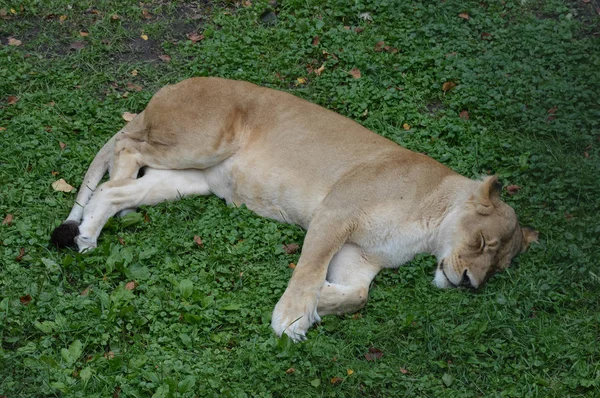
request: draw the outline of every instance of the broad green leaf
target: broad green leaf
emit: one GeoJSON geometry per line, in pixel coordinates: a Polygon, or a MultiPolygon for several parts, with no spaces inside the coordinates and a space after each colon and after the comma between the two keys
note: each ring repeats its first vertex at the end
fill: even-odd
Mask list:
{"type": "Polygon", "coordinates": [[[196,377],[192,375],[186,377],[178,383],[178,389],[180,393],[191,391],[194,386],[196,382],[196,377]]]}
{"type": "Polygon", "coordinates": [[[82,369],[79,374],[80,378],[84,381],[88,381],[91,378],[92,374],[92,370],[89,366],[82,369]]]}
{"type": "Polygon", "coordinates": [[[443,377],[442,375],[442,380],[444,384],[448,387],[453,383],[453,376],[448,373],[444,373],[443,377]]]}
{"type": "Polygon", "coordinates": [[[55,331],[56,327],[56,323],[52,321],[46,321],[40,322],[42,323],[35,321],[34,326],[44,333],[49,334],[55,331]]]}
{"type": "Polygon", "coordinates": [[[179,281],[179,290],[181,295],[185,298],[187,298],[191,296],[193,292],[194,288],[193,282],[191,280],[187,279],[182,279],[184,280],[179,281]]]}
{"type": "Polygon", "coordinates": [[[121,218],[121,225],[125,228],[127,228],[136,225],[142,224],[144,221],[144,217],[141,213],[137,212],[133,212],[126,215],[121,218]]]}

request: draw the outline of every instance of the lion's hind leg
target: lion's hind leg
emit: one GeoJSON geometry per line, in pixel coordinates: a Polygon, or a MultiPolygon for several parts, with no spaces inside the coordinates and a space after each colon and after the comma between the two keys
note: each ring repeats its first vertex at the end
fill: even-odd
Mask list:
{"type": "Polygon", "coordinates": [[[100,185],[96,190],[90,201],[84,210],[83,219],[79,228],[79,235],[74,239],[80,252],[94,248],[102,228],[110,217],[123,210],[134,208],[143,205],[154,205],[164,201],[172,201],[188,195],[209,195],[210,191],[203,171],[190,169],[186,170],[163,170],[147,168],[143,177],[137,179],[127,178],[112,180],[100,185]]]}
{"type": "Polygon", "coordinates": [[[358,311],[364,307],[368,299],[368,293],[371,282],[381,268],[371,262],[363,256],[361,250],[356,246],[352,244],[345,244],[342,248],[333,258],[328,268],[327,279],[321,290],[317,311],[319,316],[323,316],[332,314],[337,315],[341,315],[358,311]]]}

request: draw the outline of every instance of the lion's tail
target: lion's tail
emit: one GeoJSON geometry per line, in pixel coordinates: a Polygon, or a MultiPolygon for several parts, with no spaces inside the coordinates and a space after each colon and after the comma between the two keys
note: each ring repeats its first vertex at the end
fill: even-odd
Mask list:
{"type": "Polygon", "coordinates": [[[88,203],[93,193],[108,170],[113,157],[116,138],[116,134],[107,142],[96,155],[89,167],[77,195],[75,203],[67,219],[52,232],[51,237],[51,243],[55,246],[60,247],[73,246],[75,237],[79,234],[79,225],[83,216],[83,209],[88,203]]]}

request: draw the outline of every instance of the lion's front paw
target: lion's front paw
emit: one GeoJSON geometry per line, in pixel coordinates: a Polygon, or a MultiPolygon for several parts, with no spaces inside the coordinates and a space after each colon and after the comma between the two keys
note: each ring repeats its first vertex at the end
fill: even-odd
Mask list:
{"type": "Polygon", "coordinates": [[[284,333],[288,335],[293,341],[297,342],[305,340],[307,330],[316,322],[320,322],[320,318],[317,313],[317,295],[308,295],[298,298],[286,292],[281,298],[275,307],[272,318],[271,325],[277,335],[280,336],[284,333]]]}
{"type": "Polygon", "coordinates": [[[75,242],[77,246],[80,253],[88,252],[96,248],[98,246],[97,245],[96,241],[86,237],[80,235],[75,238],[75,242]]]}

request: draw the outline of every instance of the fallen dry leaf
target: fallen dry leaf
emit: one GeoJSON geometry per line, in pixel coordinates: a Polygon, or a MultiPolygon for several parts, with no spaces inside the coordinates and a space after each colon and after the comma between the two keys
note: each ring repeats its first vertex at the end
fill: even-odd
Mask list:
{"type": "Polygon", "coordinates": [[[242,6],[246,8],[252,6],[252,2],[249,0],[245,0],[242,2],[242,6]]]}
{"type": "Polygon", "coordinates": [[[354,31],[357,33],[361,33],[364,29],[360,27],[355,27],[354,31]]]}
{"type": "Polygon", "coordinates": [[[63,179],[60,179],[52,183],[52,187],[55,191],[66,192],[72,192],[74,189],[74,187],[70,185],[63,179]]]}
{"type": "Polygon", "coordinates": [[[456,87],[456,83],[452,82],[453,81],[449,81],[444,83],[443,82],[442,89],[445,92],[447,92],[451,90],[456,87]]]}
{"type": "Polygon", "coordinates": [[[80,296],[88,296],[91,291],[91,286],[89,286],[83,290],[80,294],[80,296]]]}
{"type": "Polygon", "coordinates": [[[363,12],[358,15],[359,18],[364,20],[367,21],[373,21],[373,19],[370,13],[368,12],[363,12]]]}
{"type": "Polygon", "coordinates": [[[198,34],[197,32],[193,32],[186,34],[186,36],[191,42],[195,43],[204,39],[206,37],[202,34],[198,34]]]}
{"type": "Polygon", "coordinates": [[[52,170],[51,175],[55,177],[59,175],[59,172],[57,171],[53,171],[52,170]]]}
{"type": "Polygon", "coordinates": [[[4,131],[7,129],[4,127],[0,127],[0,132],[4,131]]]}
{"type": "Polygon", "coordinates": [[[2,220],[2,225],[10,225],[12,222],[14,218],[12,214],[7,214],[3,221],[2,220]]]}
{"type": "Polygon", "coordinates": [[[68,17],[67,15],[60,15],[59,19],[61,23],[65,21],[68,17]]]}
{"type": "Polygon", "coordinates": [[[486,32],[482,32],[481,37],[483,39],[491,37],[491,34],[486,32]]]}
{"type": "Polygon", "coordinates": [[[510,186],[506,186],[505,188],[508,194],[512,196],[513,195],[517,194],[519,190],[521,187],[517,185],[508,185],[510,186]]]}
{"type": "Polygon", "coordinates": [[[8,105],[12,105],[16,104],[19,100],[19,98],[15,96],[9,96],[8,95],[7,100],[8,105]]]}
{"type": "Polygon", "coordinates": [[[319,44],[320,40],[319,36],[317,35],[313,38],[312,43],[313,44],[311,45],[316,46],[319,44]]]}
{"type": "Polygon", "coordinates": [[[306,83],[306,79],[302,77],[300,77],[296,79],[296,85],[301,85],[306,83]]]}
{"type": "Polygon", "coordinates": [[[130,82],[129,81],[126,85],[128,90],[135,91],[139,92],[140,91],[142,90],[142,86],[134,84],[130,82]]]}
{"type": "Polygon", "coordinates": [[[460,118],[465,120],[469,120],[469,115],[468,111],[464,110],[460,112],[459,115],[460,118]]]}
{"type": "Polygon", "coordinates": [[[21,296],[19,299],[22,304],[27,306],[28,305],[29,305],[32,300],[32,299],[31,295],[27,294],[29,295],[21,296]]]}
{"type": "Polygon", "coordinates": [[[347,369],[347,375],[349,376],[353,374],[355,372],[351,369],[347,369]]]}
{"type": "Polygon", "coordinates": [[[77,42],[73,42],[70,46],[69,49],[76,50],[80,50],[84,48],[85,48],[85,43],[82,41],[75,41],[77,42]]]}
{"type": "Polygon", "coordinates": [[[118,14],[114,14],[111,16],[111,20],[120,20],[121,18],[118,14]]]}
{"type": "Polygon", "coordinates": [[[114,352],[112,351],[107,351],[109,352],[105,352],[104,357],[109,360],[114,358],[115,356],[114,352]]]}
{"type": "Polygon", "coordinates": [[[66,144],[62,142],[59,141],[59,146],[61,150],[64,150],[66,148],[66,144]]]}
{"type": "Polygon", "coordinates": [[[195,235],[194,237],[194,241],[198,246],[203,247],[204,245],[202,240],[200,236],[195,235]]]}
{"type": "Polygon", "coordinates": [[[283,244],[282,247],[284,251],[288,254],[292,254],[296,253],[299,249],[299,245],[295,243],[292,243],[288,244],[283,244]]]}
{"type": "Polygon", "coordinates": [[[15,261],[20,262],[24,256],[25,254],[25,249],[22,247],[19,252],[18,256],[16,256],[15,261]]]}
{"type": "Polygon", "coordinates": [[[352,68],[349,73],[353,78],[357,79],[361,78],[361,73],[359,69],[357,68],[352,68]]]}
{"type": "Polygon", "coordinates": [[[125,112],[122,114],[122,118],[126,121],[129,122],[133,120],[137,115],[136,113],[125,112]]]}
{"type": "Polygon", "coordinates": [[[296,267],[296,264],[294,263],[289,263],[288,268],[293,269],[297,268],[296,267]]]}
{"type": "Polygon", "coordinates": [[[8,37],[8,45],[11,46],[21,46],[23,42],[13,37],[8,37]]]}
{"type": "Polygon", "coordinates": [[[374,49],[375,52],[379,52],[383,51],[383,47],[385,44],[385,42],[384,41],[380,41],[375,44],[374,49]]]}
{"type": "Polygon", "coordinates": [[[469,14],[467,13],[460,13],[457,15],[461,18],[466,19],[464,20],[469,20],[470,18],[469,14]]]}
{"type": "Polygon", "coordinates": [[[322,75],[321,74],[325,69],[325,64],[323,64],[323,65],[314,71],[314,73],[318,76],[322,75]]]}
{"type": "Polygon", "coordinates": [[[128,290],[133,290],[137,287],[137,283],[134,281],[130,281],[125,285],[125,289],[128,290]]]}
{"type": "Polygon", "coordinates": [[[135,69],[133,70],[129,73],[133,76],[137,76],[139,72],[135,69]]]}
{"type": "Polygon", "coordinates": [[[144,213],[144,222],[146,223],[150,223],[151,221],[149,215],[146,213],[144,213]]]}
{"type": "Polygon", "coordinates": [[[406,369],[401,367],[400,370],[401,373],[403,374],[407,374],[410,372],[406,369]]]}
{"type": "Polygon", "coordinates": [[[146,10],[142,10],[142,14],[144,19],[152,19],[152,15],[146,10]]]}
{"type": "Polygon", "coordinates": [[[84,31],[80,31],[79,34],[82,37],[87,37],[89,36],[89,32],[84,31]]]}
{"type": "Polygon", "coordinates": [[[123,238],[122,237],[118,237],[118,239],[119,243],[123,246],[127,245],[126,244],[123,238]]]}
{"type": "Polygon", "coordinates": [[[402,125],[404,129],[405,130],[407,131],[411,129],[411,126],[409,124],[405,123],[402,125]]]}
{"type": "Polygon", "coordinates": [[[330,382],[332,385],[336,385],[340,384],[343,380],[343,379],[339,377],[335,377],[331,379],[330,382]]]}
{"type": "Polygon", "coordinates": [[[364,356],[367,361],[374,361],[381,358],[383,356],[383,352],[380,350],[376,348],[372,347],[370,347],[368,351],[364,356]]]}
{"type": "Polygon", "coordinates": [[[584,156],[585,158],[589,158],[590,156],[588,152],[586,151],[584,151],[584,156]]]}
{"type": "Polygon", "coordinates": [[[557,105],[554,106],[547,111],[548,114],[554,115],[556,112],[558,108],[557,109],[557,105]]]}
{"type": "Polygon", "coordinates": [[[288,369],[284,372],[287,374],[293,374],[295,372],[295,368],[292,367],[288,369]]]}
{"type": "Polygon", "coordinates": [[[149,36],[145,34],[141,34],[140,37],[141,38],[145,41],[146,41],[150,38],[147,37],[149,36]]]}
{"type": "Polygon", "coordinates": [[[171,61],[171,57],[169,55],[163,54],[164,55],[160,55],[157,57],[163,61],[163,62],[167,63],[171,61]]]}

